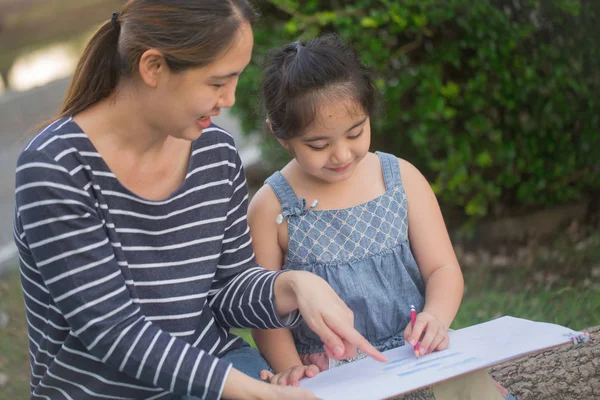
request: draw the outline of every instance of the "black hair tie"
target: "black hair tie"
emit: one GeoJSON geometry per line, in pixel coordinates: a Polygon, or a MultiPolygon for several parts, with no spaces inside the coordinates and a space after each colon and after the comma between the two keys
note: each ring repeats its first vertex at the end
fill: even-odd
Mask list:
{"type": "Polygon", "coordinates": [[[111,23],[114,25],[117,25],[118,22],[117,19],[120,14],[118,11],[117,12],[113,12],[111,19],[111,23]]]}

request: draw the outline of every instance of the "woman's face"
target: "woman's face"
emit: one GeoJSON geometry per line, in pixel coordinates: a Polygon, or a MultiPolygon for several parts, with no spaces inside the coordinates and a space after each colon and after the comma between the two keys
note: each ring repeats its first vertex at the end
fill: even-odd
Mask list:
{"type": "Polygon", "coordinates": [[[231,108],[235,102],[235,92],[239,76],[250,61],[253,47],[253,35],[250,23],[243,23],[239,29],[230,48],[216,60],[210,64],[200,68],[192,68],[176,73],[167,71],[154,92],[155,106],[150,108],[157,111],[153,118],[160,115],[160,122],[161,130],[175,137],[188,140],[194,140],[211,124],[211,117],[219,115],[221,108],[231,108]]]}

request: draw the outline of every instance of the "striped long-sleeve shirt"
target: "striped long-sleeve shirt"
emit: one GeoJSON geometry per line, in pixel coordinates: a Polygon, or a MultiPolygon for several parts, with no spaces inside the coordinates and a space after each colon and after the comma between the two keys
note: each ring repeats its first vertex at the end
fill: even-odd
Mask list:
{"type": "Polygon", "coordinates": [[[15,240],[19,250],[21,279],[25,302],[30,342],[32,399],[175,399],[184,394],[213,400],[220,397],[231,365],[217,357],[238,347],[240,339],[230,334],[228,327],[278,328],[295,324],[299,317],[297,313],[280,320],[274,307],[273,288],[276,274],[256,266],[246,219],[248,195],[244,172],[231,136],[213,124],[194,143],[185,181],[169,198],[159,201],[149,201],[135,195],[121,185],[87,137],[71,118],[56,121],[36,136],[19,157],[16,174],[15,240]]]}

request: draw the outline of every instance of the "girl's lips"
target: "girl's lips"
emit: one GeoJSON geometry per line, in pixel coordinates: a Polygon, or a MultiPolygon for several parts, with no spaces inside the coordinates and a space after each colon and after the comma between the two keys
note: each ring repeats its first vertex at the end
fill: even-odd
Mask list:
{"type": "Polygon", "coordinates": [[[204,119],[199,119],[198,118],[197,123],[201,129],[205,129],[209,127],[211,124],[211,118],[209,117],[204,119]]]}
{"type": "Polygon", "coordinates": [[[350,168],[351,163],[350,163],[345,166],[340,168],[328,168],[331,170],[339,173],[344,172],[350,168]]]}

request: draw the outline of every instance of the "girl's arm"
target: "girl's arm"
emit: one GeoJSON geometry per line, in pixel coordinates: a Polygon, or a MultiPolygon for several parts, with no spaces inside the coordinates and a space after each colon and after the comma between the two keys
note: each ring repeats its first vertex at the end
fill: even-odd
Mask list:
{"type": "MultiPolygon", "coordinates": [[[[407,195],[408,211],[408,231],[411,248],[419,267],[426,286],[426,299],[423,313],[427,314],[440,322],[446,331],[455,317],[462,299],[464,284],[462,273],[446,228],[438,202],[429,184],[423,175],[411,164],[404,160],[399,159],[403,184],[407,195]]],[[[426,353],[437,348],[433,346],[435,332],[430,332],[425,329],[426,333],[421,343],[421,350],[426,353]]],[[[417,341],[421,333],[428,323],[426,318],[417,319],[412,337],[417,341]]]]}
{"type": "MultiPolygon", "coordinates": [[[[282,269],[284,254],[279,242],[276,221],[276,217],[281,211],[281,207],[271,188],[265,184],[256,194],[251,201],[248,212],[248,221],[257,263],[268,270],[279,271],[282,269]]],[[[269,330],[252,330],[252,335],[260,351],[276,373],[280,373],[291,368],[302,364],[294,344],[291,332],[288,328],[269,330]]]]}

